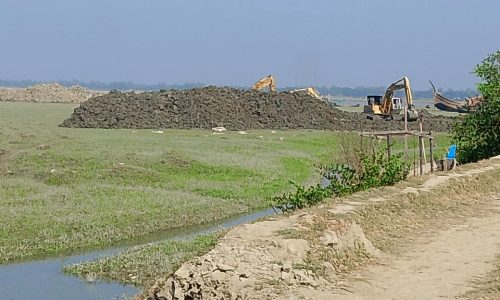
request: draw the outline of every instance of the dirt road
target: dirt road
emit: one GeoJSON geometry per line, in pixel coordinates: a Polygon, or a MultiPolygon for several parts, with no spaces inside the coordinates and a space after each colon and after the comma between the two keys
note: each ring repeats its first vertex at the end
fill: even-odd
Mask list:
{"type": "Polygon", "coordinates": [[[500,189],[497,182],[500,177],[500,156],[490,160],[461,167],[451,173],[432,175],[421,182],[416,181],[409,185],[375,190],[297,213],[239,227],[228,232],[213,250],[191,262],[186,263],[169,278],[162,278],[139,299],[156,299],[160,297],[179,299],[274,299],[293,300],[308,299],[454,299],[476,286],[474,280],[484,277],[494,270],[500,250],[500,189]]]}
{"type": "MultiPolygon", "coordinates": [[[[347,285],[346,291],[333,295],[329,292],[314,295],[315,299],[347,299],[351,300],[360,299],[454,299],[472,288],[474,280],[482,277],[495,268],[492,262],[500,252],[500,194],[492,199],[491,210],[494,214],[479,218],[469,219],[465,224],[422,238],[415,242],[415,246],[399,255],[387,255],[381,258],[379,264],[370,268],[347,285]]],[[[305,292],[302,296],[311,297],[305,292]]]]}

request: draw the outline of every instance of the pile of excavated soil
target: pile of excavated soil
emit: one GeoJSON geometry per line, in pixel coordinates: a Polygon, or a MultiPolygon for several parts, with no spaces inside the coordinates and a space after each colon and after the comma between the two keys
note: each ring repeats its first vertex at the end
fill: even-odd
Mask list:
{"type": "Polygon", "coordinates": [[[59,103],[80,103],[86,101],[90,98],[104,94],[104,92],[96,91],[92,91],[79,86],[74,86],[67,88],[57,83],[51,83],[49,84],[44,84],[36,85],[26,88],[0,88],[0,101],[25,102],[59,103]]]}
{"type": "MultiPolygon", "coordinates": [[[[403,129],[402,121],[368,120],[362,113],[349,113],[333,108],[328,104],[307,94],[283,92],[277,93],[268,93],[230,88],[210,86],[185,90],[162,90],[158,92],[148,92],[142,93],[114,91],[88,100],[75,109],[71,117],[65,120],[61,125],[65,127],[96,128],[203,128],[207,129],[222,126],[229,130],[270,129],[309,129],[350,131],[403,129]]],[[[452,118],[440,116],[435,116],[425,113],[424,130],[447,131],[452,118]]],[[[417,123],[410,125],[416,130],[417,123]]]]}

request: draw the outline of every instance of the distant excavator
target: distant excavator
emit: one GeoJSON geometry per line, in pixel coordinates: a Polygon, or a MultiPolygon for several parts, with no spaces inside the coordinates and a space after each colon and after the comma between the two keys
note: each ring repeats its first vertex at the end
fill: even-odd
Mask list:
{"type": "Polygon", "coordinates": [[[301,92],[305,92],[312,96],[312,97],[316,98],[320,100],[323,100],[320,93],[315,89],[312,87],[307,87],[309,88],[298,89],[290,91],[292,93],[301,92]]]}
{"type": "Polygon", "coordinates": [[[386,119],[398,119],[400,120],[404,118],[404,109],[401,98],[393,97],[395,91],[402,89],[405,90],[407,110],[407,121],[416,121],[418,118],[418,113],[414,106],[409,79],[404,77],[399,80],[391,84],[386,90],[384,96],[367,96],[368,105],[364,105],[364,112],[369,119],[381,118],[386,119]]]}
{"type": "Polygon", "coordinates": [[[268,75],[257,82],[253,85],[252,90],[261,90],[267,87],[268,87],[270,92],[276,92],[276,88],[275,81],[272,75],[268,75]]]}

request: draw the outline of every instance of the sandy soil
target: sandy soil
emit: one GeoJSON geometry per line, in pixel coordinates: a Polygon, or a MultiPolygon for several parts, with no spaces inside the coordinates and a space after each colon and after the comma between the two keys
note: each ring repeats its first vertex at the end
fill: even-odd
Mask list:
{"type": "Polygon", "coordinates": [[[103,91],[93,91],[83,87],[77,86],[65,87],[57,83],[50,83],[46,84],[42,84],[31,86],[27,88],[0,88],[0,101],[25,102],[57,103],[80,103],[88,100],[89,98],[105,94],[103,91]]]}
{"type": "Polygon", "coordinates": [[[296,296],[302,298],[351,300],[366,299],[454,299],[471,289],[474,285],[473,280],[481,278],[494,269],[494,265],[491,263],[500,252],[500,195],[492,199],[492,209],[495,213],[486,217],[470,219],[464,224],[438,233],[432,236],[421,238],[411,249],[397,256],[385,255],[381,257],[378,264],[369,268],[347,284],[346,288],[335,295],[330,292],[315,292],[314,295],[305,290],[297,291],[296,296]]]}
{"type": "MultiPolygon", "coordinates": [[[[452,299],[465,293],[474,286],[473,280],[483,277],[494,269],[493,261],[500,252],[500,194],[487,195],[487,210],[478,211],[475,216],[454,227],[435,228],[425,236],[417,237],[396,254],[380,253],[365,236],[360,225],[334,219],[322,219],[314,211],[296,213],[288,217],[281,217],[236,228],[229,232],[212,251],[194,261],[184,264],[172,277],[161,279],[139,299],[236,299],[452,299]],[[350,276],[346,282],[340,283],[329,275],[336,274],[340,265],[333,265],[327,262],[323,265],[324,273],[316,273],[312,271],[317,267],[308,263],[308,253],[326,253],[333,249],[334,253],[353,255],[352,249],[358,249],[376,259],[374,263],[359,269],[357,276],[350,276]],[[315,232],[321,235],[316,239],[306,238],[293,232],[315,232]],[[287,230],[289,236],[278,233],[287,230]]],[[[417,194],[432,190],[452,179],[462,177],[475,178],[471,175],[500,168],[500,156],[478,164],[439,176],[433,175],[420,185],[401,189],[397,194],[417,194]]],[[[386,199],[375,196],[360,202],[349,202],[339,203],[330,210],[334,215],[352,213],[372,201],[386,201],[386,199]]]]}

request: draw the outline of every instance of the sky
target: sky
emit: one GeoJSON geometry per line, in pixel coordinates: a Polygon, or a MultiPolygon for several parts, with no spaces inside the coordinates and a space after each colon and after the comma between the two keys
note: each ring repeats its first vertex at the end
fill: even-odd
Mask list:
{"type": "Polygon", "coordinates": [[[500,49],[500,0],[327,0],[105,0],[0,0],[0,79],[33,80],[130,81],[150,84],[159,83],[176,84],[197,82],[216,85],[249,86],[265,75],[273,74],[279,86],[386,86],[404,76],[409,76],[413,89],[428,90],[430,79],[441,89],[462,89],[473,88],[478,80],[470,71],[489,54],[500,49]]]}

